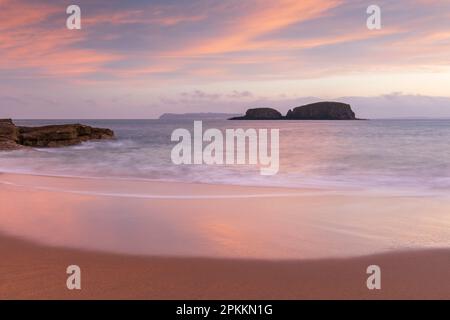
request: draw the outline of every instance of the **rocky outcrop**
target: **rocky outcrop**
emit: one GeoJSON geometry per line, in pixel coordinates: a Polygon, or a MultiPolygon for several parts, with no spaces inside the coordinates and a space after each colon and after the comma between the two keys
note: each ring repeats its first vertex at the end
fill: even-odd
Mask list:
{"type": "Polygon", "coordinates": [[[51,147],[61,147],[75,145],[89,140],[106,139],[110,139],[114,138],[114,133],[111,129],[96,128],[80,124],[54,125],[39,127],[16,127],[10,119],[0,120],[0,150],[12,150],[27,147],[38,147],[42,148],[51,147]]]}
{"type": "Polygon", "coordinates": [[[288,120],[356,120],[355,114],[352,110],[350,105],[342,103],[336,102],[319,102],[295,108],[287,113],[286,118],[288,120]]]}
{"type": "Polygon", "coordinates": [[[90,140],[101,139],[110,139],[114,137],[114,133],[108,129],[95,128],[79,124],[69,125],[55,125],[40,127],[19,127],[19,143],[25,146],[36,147],[60,147],[74,145],[90,140]]]}
{"type": "Polygon", "coordinates": [[[0,119],[0,150],[10,150],[19,149],[20,145],[17,144],[19,139],[19,130],[14,124],[11,119],[0,119]]]}
{"type": "Polygon", "coordinates": [[[278,111],[274,109],[270,108],[254,108],[256,109],[251,109],[247,110],[245,116],[239,117],[235,117],[228,120],[280,120],[283,118],[281,113],[278,111]]]}
{"type": "Polygon", "coordinates": [[[270,108],[259,108],[247,110],[246,115],[244,116],[232,118],[228,120],[284,120],[282,119],[291,120],[358,120],[350,105],[338,102],[319,102],[294,108],[293,110],[289,110],[286,116],[284,118],[277,110],[270,108]]]}

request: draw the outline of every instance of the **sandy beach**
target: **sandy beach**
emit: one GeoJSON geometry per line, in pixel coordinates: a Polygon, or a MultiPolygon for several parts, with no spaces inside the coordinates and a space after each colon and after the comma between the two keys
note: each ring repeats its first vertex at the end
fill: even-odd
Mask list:
{"type": "Polygon", "coordinates": [[[450,251],[448,245],[450,203],[442,198],[343,193],[281,188],[265,188],[159,182],[51,177],[11,174],[0,174],[0,256],[0,299],[11,299],[252,299],[450,299],[450,251]],[[66,290],[66,267],[73,264],[80,265],[82,272],[82,291],[66,290]],[[366,267],[375,264],[382,268],[382,291],[369,291],[366,286],[366,267]]]}
{"type": "Polygon", "coordinates": [[[184,0],[122,1],[91,0],[68,3],[62,1],[0,0],[0,299],[8,299],[396,299],[450,299],[450,0],[432,1],[251,0],[227,1],[184,0]],[[66,288],[69,267],[81,268],[81,291],[66,288]],[[381,288],[370,288],[370,278],[377,287],[380,278],[381,288]]]}
{"type": "Polygon", "coordinates": [[[272,261],[250,260],[184,258],[142,257],[110,254],[46,247],[4,236],[0,238],[0,253],[2,260],[0,267],[0,299],[209,299],[450,299],[450,250],[436,250],[409,252],[401,252],[344,259],[331,259],[304,261],[272,261]],[[366,278],[365,269],[374,262],[383,269],[382,291],[369,291],[366,287],[366,278]],[[82,290],[69,291],[65,286],[67,277],[65,273],[67,266],[75,263],[82,268],[82,290]]]}

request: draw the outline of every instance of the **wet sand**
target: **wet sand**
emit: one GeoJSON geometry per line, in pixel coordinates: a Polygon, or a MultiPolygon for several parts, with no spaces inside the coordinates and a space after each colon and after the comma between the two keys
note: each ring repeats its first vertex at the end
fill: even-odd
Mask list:
{"type": "Polygon", "coordinates": [[[0,267],[0,299],[7,299],[450,299],[450,250],[436,250],[400,252],[352,258],[297,261],[269,261],[257,260],[145,257],[99,253],[41,246],[9,237],[0,236],[0,253],[2,260],[0,267]],[[366,267],[372,264],[380,265],[382,271],[381,290],[369,291],[366,286],[366,267]],[[66,267],[75,263],[80,266],[82,275],[81,290],[70,291],[66,287],[66,267]]]}
{"type": "Polygon", "coordinates": [[[7,299],[253,299],[450,299],[450,205],[448,200],[432,197],[338,194],[312,190],[199,185],[189,184],[45,177],[7,174],[0,174],[0,298],[7,299]],[[369,291],[366,286],[366,270],[369,265],[380,265],[382,272],[382,291],[369,291]],[[82,291],[66,290],[66,267],[75,264],[82,269],[82,291]]]}

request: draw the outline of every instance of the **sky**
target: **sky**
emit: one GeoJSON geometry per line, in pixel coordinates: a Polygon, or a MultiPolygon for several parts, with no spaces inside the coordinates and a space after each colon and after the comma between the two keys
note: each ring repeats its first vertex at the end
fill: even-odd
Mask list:
{"type": "Polygon", "coordinates": [[[450,117],[450,1],[446,0],[346,0],[128,0],[76,0],[72,2],[56,0],[0,0],[0,117],[53,119],[58,118],[154,118],[165,112],[219,112],[240,113],[251,107],[275,107],[284,112],[301,104],[323,100],[334,100],[351,103],[359,117],[372,118],[405,117],[450,117]],[[71,3],[81,7],[81,30],[68,30],[66,9],[71,3]],[[366,25],[368,6],[374,4],[381,7],[381,30],[369,30],[366,25]]]}

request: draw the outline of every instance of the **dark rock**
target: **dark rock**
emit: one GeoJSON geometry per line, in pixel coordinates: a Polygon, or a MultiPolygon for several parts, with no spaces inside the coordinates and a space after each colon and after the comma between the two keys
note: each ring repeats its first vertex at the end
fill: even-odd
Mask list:
{"type": "Polygon", "coordinates": [[[246,115],[241,117],[235,117],[228,120],[279,120],[283,118],[281,113],[278,111],[274,109],[270,108],[254,108],[256,109],[251,109],[247,110],[246,115]]]}
{"type": "Polygon", "coordinates": [[[18,130],[17,128],[13,123],[11,119],[0,119],[0,138],[7,140],[11,140],[15,142],[19,141],[18,140],[18,130]]]}
{"type": "Polygon", "coordinates": [[[289,110],[286,116],[284,118],[277,110],[269,108],[248,109],[245,116],[231,118],[230,120],[280,120],[284,119],[291,120],[358,120],[352,110],[350,105],[338,102],[320,102],[306,105],[289,110]]]}
{"type": "Polygon", "coordinates": [[[12,150],[20,148],[20,147],[17,143],[19,139],[19,133],[17,128],[13,123],[11,119],[0,119],[0,150],[12,150]]]}
{"type": "Polygon", "coordinates": [[[291,120],[356,120],[355,114],[352,110],[350,105],[342,103],[336,102],[319,102],[295,108],[293,110],[289,110],[286,116],[286,119],[291,120]]]}
{"type": "Polygon", "coordinates": [[[97,139],[110,139],[114,137],[114,133],[108,129],[93,128],[91,127],[79,124],[74,124],[72,125],[55,125],[40,127],[19,127],[20,137],[20,143],[25,146],[36,147],[58,147],[74,145],[90,140],[97,139]]]}
{"type": "Polygon", "coordinates": [[[95,128],[79,124],[57,125],[38,127],[16,127],[11,120],[0,120],[0,150],[11,150],[20,148],[24,146],[29,147],[61,147],[75,145],[89,140],[104,139],[110,139],[114,138],[114,132],[109,129],[95,128]]]}

